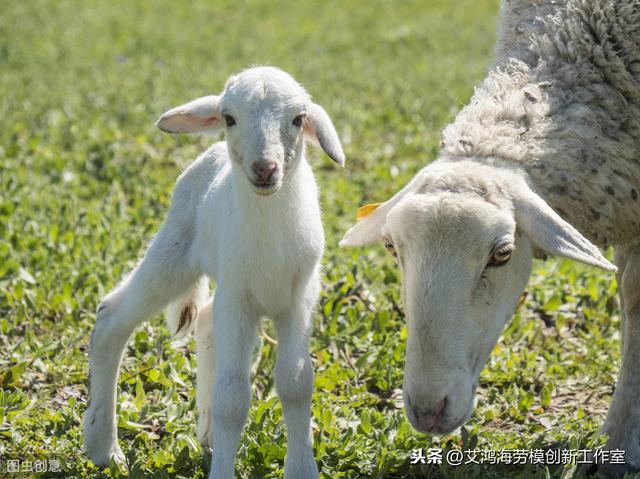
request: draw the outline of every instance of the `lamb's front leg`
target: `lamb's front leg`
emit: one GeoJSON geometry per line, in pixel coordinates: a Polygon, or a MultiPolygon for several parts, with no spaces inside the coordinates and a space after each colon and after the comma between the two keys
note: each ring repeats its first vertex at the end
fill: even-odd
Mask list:
{"type": "Polygon", "coordinates": [[[213,309],[213,345],[215,364],[212,410],[212,432],[211,437],[212,455],[210,479],[233,479],[235,458],[240,437],[249,410],[251,397],[250,372],[251,359],[256,337],[257,317],[251,314],[243,304],[243,299],[226,293],[219,288],[215,295],[213,309]]]}
{"type": "Polygon", "coordinates": [[[301,304],[291,310],[289,314],[275,321],[278,338],[278,356],[275,373],[277,391],[282,403],[288,437],[288,445],[285,463],[284,479],[312,479],[318,477],[318,472],[313,453],[310,429],[311,402],[313,386],[313,373],[311,361],[309,354],[309,340],[308,333],[310,328],[311,312],[311,307],[301,304]]]}
{"type": "Polygon", "coordinates": [[[636,471],[640,469],[640,376],[638,372],[640,368],[640,248],[617,251],[617,263],[619,268],[618,285],[621,298],[622,332],[622,365],[613,398],[603,430],[609,437],[605,449],[610,450],[619,449],[625,451],[625,464],[605,464],[598,467],[598,475],[604,477],[621,477],[627,471],[636,471]]]}

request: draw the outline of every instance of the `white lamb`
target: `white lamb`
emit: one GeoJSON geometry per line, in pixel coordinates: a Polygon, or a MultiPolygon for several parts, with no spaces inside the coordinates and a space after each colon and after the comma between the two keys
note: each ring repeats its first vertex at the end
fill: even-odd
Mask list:
{"type": "Polygon", "coordinates": [[[340,165],[344,165],[343,149],[328,115],[291,76],[273,67],[254,67],[228,79],[221,96],[207,96],[168,111],[157,121],[158,128],[171,133],[215,133],[226,127],[226,141],[214,144],[178,178],[167,218],[138,266],[100,304],[90,346],[90,402],[84,418],[85,450],[96,465],[125,460],[118,444],[115,411],[117,374],[124,347],[134,328],[169,304],[168,321],[173,331],[184,330],[196,319],[198,374],[198,437],[203,444],[212,446],[211,479],[233,478],[237,446],[250,404],[250,363],[260,317],[273,318],[279,341],[275,378],[276,388],[282,403],[288,434],[288,448],[285,464],[285,478],[315,478],[318,474],[313,454],[310,432],[310,410],[313,376],[308,347],[311,314],[319,294],[319,272],[324,240],[316,181],[304,154],[305,137],[317,140],[327,154],[340,165]],[[208,303],[208,276],[218,283],[214,299],[208,303]]]}
{"type": "Polygon", "coordinates": [[[496,65],[468,104],[445,131],[440,159],[423,169],[404,189],[352,227],[341,244],[360,245],[383,239],[398,261],[402,272],[408,331],[404,397],[408,419],[419,431],[445,434],[465,422],[470,416],[481,369],[486,362],[527,281],[534,253],[547,253],[567,257],[614,272],[616,268],[594,247],[615,245],[623,322],[622,368],[604,430],[608,435],[607,449],[625,449],[627,463],[601,465],[601,475],[640,468],[640,232],[640,3],[636,0],[504,0],[502,6],[496,65]]]}

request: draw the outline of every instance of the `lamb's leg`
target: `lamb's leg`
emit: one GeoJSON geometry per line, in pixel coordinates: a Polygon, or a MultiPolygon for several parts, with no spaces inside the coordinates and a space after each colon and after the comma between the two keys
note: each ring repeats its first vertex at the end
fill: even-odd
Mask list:
{"type": "Polygon", "coordinates": [[[107,465],[111,459],[122,463],[124,458],[117,439],[117,423],[115,415],[118,370],[126,343],[135,327],[161,310],[167,303],[183,294],[196,283],[200,275],[190,267],[187,257],[188,244],[176,240],[175,235],[163,228],[156,237],[142,260],[132,274],[104,299],[98,308],[97,319],[91,338],[89,355],[90,401],[84,416],[84,439],[86,453],[96,465],[107,465]]]}
{"type": "Polygon", "coordinates": [[[212,416],[211,408],[214,377],[213,320],[213,302],[211,299],[198,314],[195,328],[197,363],[196,398],[198,414],[197,436],[199,441],[204,448],[209,448],[211,444],[210,440],[212,416]]]}
{"type": "Polygon", "coordinates": [[[226,294],[221,286],[216,290],[213,306],[213,351],[215,362],[212,409],[212,431],[211,436],[212,454],[210,479],[233,479],[234,473],[235,457],[240,437],[249,409],[251,397],[250,372],[251,359],[256,337],[257,316],[252,314],[244,304],[244,298],[226,294]]]}
{"type": "Polygon", "coordinates": [[[311,360],[309,354],[309,334],[311,315],[311,307],[301,303],[291,310],[289,314],[277,319],[275,323],[278,337],[278,355],[275,372],[276,388],[282,403],[288,437],[284,479],[312,479],[318,477],[318,472],[313,453],[310,426],[311,403],[313,386],[313,373],[311,360]]]}
{"type": "Polygon", "coordinates": [[[617,251],[617,263],[619,268],[618,285],[621,299],[622,329],[622,363],[613,398],[603,430],[609,437],[605,449],[610,450],[620,449],[625,451],[625,464],[605,464],[598,467],[598,475],[605,477],[622,476],[625,471],[640,469],[640,376],[638,372],[640,365],[640,248],[628,248],[617,251]]]}

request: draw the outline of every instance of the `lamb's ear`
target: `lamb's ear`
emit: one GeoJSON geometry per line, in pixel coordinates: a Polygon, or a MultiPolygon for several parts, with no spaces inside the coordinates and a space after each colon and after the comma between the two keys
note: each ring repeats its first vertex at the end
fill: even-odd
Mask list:
{"type": "Polygon", "coordinates": [[[163,131],[170,133],[191,133],[212,135],[222,130],[223,124],[219,110],[219,96],[205,96],[174,108],[164,113],[155,123],[157,127],[163,131]]]}
{"type": "Polygon", "coordinates": [[[547,253],[568,258],[614,272],[618,269],[604,257],[596,246],[589,241],[572,226],[561,218],[543,199],[534,192],[524,183],[518,185],[514,197],[515,213],[517,226],[527,235],[533,245],[547,253]]]}
{"type": "Polygon", "coordinates": [[[426,169],[423,169],[400,191],[387,201],[376,206],[370,205],[371,208],[376,208],[357,221],[347,232],[338,245],[342,247],[359,246],[369,244],[382,239],[382,229],[386,222],[387,215],[392,208],[408,195],[416,190],[416,187],[422,183],[424,174],[426,169]]]}
{"type": "Polygon", "coordinates": [[[344,168],[345,158],[341,144],[336,131],[329,116],[322,107],[312,102],[307,113],[307,117],[305,121],[304,130],[305,134],[310,138],[318,142],[327,155],[334,161],[344,168]]]}

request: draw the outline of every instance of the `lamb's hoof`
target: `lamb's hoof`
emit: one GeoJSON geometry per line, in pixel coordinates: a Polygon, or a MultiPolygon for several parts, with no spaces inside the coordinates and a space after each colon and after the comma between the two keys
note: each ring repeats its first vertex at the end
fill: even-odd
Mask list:
{"type": "Polygon", "coordinates": [[[309,479],[317,479],[319,475],[316,463],[312,452],[310,449],[307,453],[299,455],[294,459],[287,454],[285,461],[285,466],[284,479],[296,479],[300,478],[309,479]]]}
{"type": "Polygon", "coordinates": [[[203,451],[211,451],[211,443],[210,439],[211,429],[212,415],[209,408],[206,408],[200,415],[198,419],[197,428],[197,438],[202,447],[203,451]]]}
{"type": "Polygon", "coordinates": [[[90,405],[85,414],[83,422],[84,442],[84,449],[86,454],[97,467],[106,467],[110,465],[112,461],[119,466],[126,464],[126,459],[118,443],[117,434],[113,429],[109,420],[109,416],[104,413],[103,409],[90,405]]]}
{"type": "Polygon", "coordinates": [[[87,454],[94,464],[99,467],[108,467],[112,462],[120,469],[126,469],[126,459],[121,449],[118,444],[114,444],[107,452],[103,453],[87,450],[87,454]]]}

